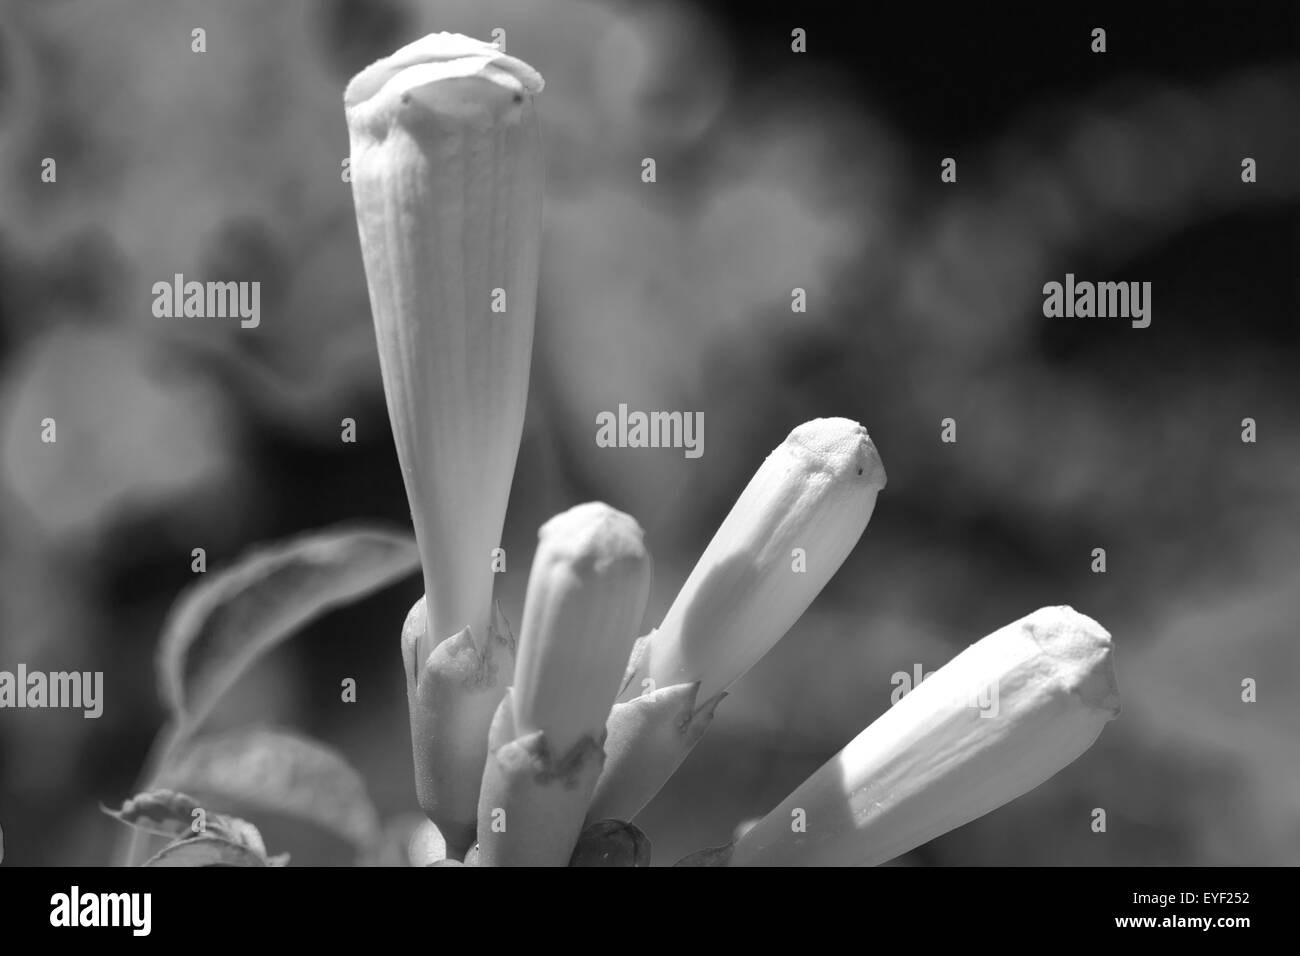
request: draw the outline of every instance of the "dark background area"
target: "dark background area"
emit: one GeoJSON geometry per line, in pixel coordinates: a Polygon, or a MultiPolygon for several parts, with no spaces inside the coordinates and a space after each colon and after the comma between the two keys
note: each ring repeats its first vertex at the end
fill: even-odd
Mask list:
{"type": "MultiPolygon", "coordinates": [[[[646,627],[658,620],[750,473],[798,422],[839,414],[867,425],[890,475],[864,540],[791,634],[739,685],[701,746],[641,819],[661,863],[727,840],[737,825],[763,813],[888,706],[894,671],[933,670],[971,641],[1044,604],[1072,604],[1114,633],[1124,713],[1084,757],[1037,791],[903,858],[922,864],[1293,864],[1300,860],[1300,427],[1296,385],[1300,172],[1300,72],[1295,4],[1154,4],[958,13],[916,4],[854,16],[847,4],[354,0],[0,0],[0,668],[104,670],[105,715],[0,711],[0,816],[9,864],[107,863],[117,826],[97,809],[128,796],[162,714],[151,663],[158,631],[201,546],[216,570],[257,544],[352,518],[409,524],[385,410],[349,193],[338,172],[348,149],[341,90],[355,70],[428,31],[507,32],[508,48],[547,77],[539,105],[549,166],[545,244],[528,419],[503,543],[512,559],[497,588],[507,615],[517,621],[537,526],[579,500],[603,499],[642,521],[657,573],[646,627]],[[595,414],[619,405],[705,412],[705,455],[595,447],[595,414]],[[173,276],[261,281],[263,324],[154,318],[150,288],[173,276]],[[1070,271],[1080,279],[1153,282],[1153,325],[1042,316],[1042,285],[1070,271]],[[791,28],[808,30],[808,54],[790,53],[791,28]],[[941,158],[957,158],[958,183],[939,182],[941,158]],[[57,158],[58,183],[41,183],[41,158],[57,158]],[[58,443],[39,442],[43,417],[58,420],[58,443]],[[789,311],[794,286],[808,289],[808,313],[789,311]],[[1092,27],[1107,29],[1107,53],[1089,52],[1092,27]],[[942,418],[957,419],[958,442],[939,442],[942,418]],[[357,420],[358,443],[340,442],[341,418],[357,420]],[[1244,677],[1259,680],[1259,702],[1241,703],[1244,677]],[[1242,418],[1258,421],[1258,443],[1241,443],[1242,418]],[[1108,832],[1090,831],[1092,808],[1107,808],[1108,832]],[[1107,573],[1091,573],[1092,548],[1107,548],[1107,573]],[[644,156],[657,159],[658,182],[640,182],[644,156]],[[207,53],[190,52],[192,28],[207,30],[207,53]],[[1240,181],[1245,156],[1258,161],[1258,183],[1240,181]]],[[[420,585],[415,578],[319,621],[245,677],[214,721],[218,728],[252,721],[297,727],[337,746],[361,771],[385,819],[416,811],[397,634],[420,585]],[[357,678],[358,703],[340,703],[339,680],[357,678]]],[[[340,862],[344,848],[273,823],[262,830],[297,863],[340,862]]]]}

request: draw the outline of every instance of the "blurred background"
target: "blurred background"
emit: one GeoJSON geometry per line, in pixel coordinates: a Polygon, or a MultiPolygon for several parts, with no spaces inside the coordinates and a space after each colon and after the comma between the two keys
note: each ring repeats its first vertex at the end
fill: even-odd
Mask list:
{"type": "MultiPolygon", "coordinates": [[[[151,664],[160,627],[201,546],[215,571],[258,544],[352,518],[410,525],[385,410],[349,189],[339,174],[348,150],[341,89],[356,70],[429,31],[506,32],[508,48],[546,76],[539,107],[549,168],[543,267],[530,404],[504,542],[511,559],[497,596],[516,622],[538,525],[575,502],[601,498],[642,521],[657,573],[646,626],[657,623],[722,517],[765,454],[806,418],[841,415],[866,423],[890,476],[864,539],[804,619],[739,685],[684,768],[640,818],[660,864],[729,839],[739,824],[764,813],[889,705],[892,673],[935,670],[966,644],[1044,604],[1073,604],[1113,632],[1125,711],[1082,759],[1029,795],[900,859],[901,864],[1300,864],[1300,340],[1300,66],[1294,4],[1169,5],[1063,14],[876,9],[859,21],[835,3],[600,3],[577,0],[0,0],[0,669],[104,670],[106,707],[98,721],[71,711],[0,711],[0,813],[9,864],[108,863],[119,827],[97,808],[127,798],[163,715],[151,664]],[[154,318],[151,285],[174,275],[262,282],[261,326],[154,318]],[[619,406],[705,412],[705,454],[597,448],[594,416],[619,406]],[[1153,283],[1153,323],[1042,317],[1042,285],[1065,276],[1153,283]],[[58,444],[40,443],[42,418],[58,420],[58,444]],[[942,158],[957,159],[958,183],[940,182],[942,158]],[[1107,53],[1088,50],[1095,26],[1107,28],[1107,53]],[[340,442],[341,418],[357,420],[357,443],[340,442]],[[791,288],[807,289],[807,313],[791,312],[791,288]],[[42,158],[57,158],[57,183],[41,182],[42,158]],[[957,443],[939,441],[944,417],[957,419],[957,443]],[[206,29],[207,53],[190,52],[192,28],[206,29]],[[793,28],[807,30],[807,54],[791,53],[793,28]],[[1242,158],[1257,161],[1258,183],[1241,182],[1242,158]],[[641,183],[642,158],[656,159],[657,183],[641,183]],[[1241,442],[1242,418],[1258,422],[1258,442],[1241,442]],[[1094,547],[1107,549],[1107,573],[1091,572],[1094,547]],[[1258,680],[1258,702],[1240,700],[1245,677],[1258,680]],[[1107,833],[1091,832],[1094,807],[1107,810],[1107,833]]],[[[384,820],[416,813],[398,632],[420,583],[416,576],[315,623],[245,676],[215,718],[216,727],[258,722],[293,727],[329,742],[355,764],[384,820]],[[340,702],[339,681],[357,678],[357,703],[340,702]]],[[[272,851],[291,850],[295,863],[347,862],[347,846],[258,819],[272,851]]]]}

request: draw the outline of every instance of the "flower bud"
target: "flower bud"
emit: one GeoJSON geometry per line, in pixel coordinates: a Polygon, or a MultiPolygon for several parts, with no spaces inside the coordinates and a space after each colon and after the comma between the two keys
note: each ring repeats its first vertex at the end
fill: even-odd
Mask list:
{"type": "Polygon", "coordinates": [[[564,753],[585,736],[602,739],[608,714],[619,687],[644,614],[651,578],[651,559],[643,544],[643,531],[634,519],[601,503],[587,503],[570,509],[543,524],[528,584],[514,682],[516,720],[522,732],[543,731],[556,753],[564,753]]]}
{"type": "Polygon", "coordinates": [[[419,649],[422,663],[438,643],[468,627],[470,640],[481,649],[488,638],[493,580],[491,552],[499,543],[521,435],[533,338],[541,226],[543,167],[533,96],[542,90],[542,79],[531,67],[488,44],[461,35],[442,33],[424,37],[360,72],[346,88],[345,103],[350,137],[352,190],[389,414],[422,559],[429,626],[419,649]]]}
{"type": "Polygon", "coordinates": [[[533,335],[541,229],[542,157],[533,97],[544,85],[535,70],[491,45],[459,35],[443,33],[424,37],[365,69],[350,81],[344,96],[351,148],[350,177],[387,404],[423,567],[425,595],[404,635],[417,789],[424,809],[443,832],[453,852],[464,852],[472,838],[490,721],[510,681],[511,656],[493,651],[504,639],[492,616],[492,553],[499,543],[522,430],[533,335]]]}
{"type": "Polygon", "coordinates": [[[589,810],[589,823],[605,817],[630,820],[660,789],[705,732],[724,693],[786,633],[838,569],[865,530],[886,477],[882,462],[864,427],[844,418],[816,419],[797,427],[764,461],[722,523],[657,630],[638,641],[608,723],[607,762],[589,810]]]}
{"type": "Polygon", "coordinates": [[[650,585],[651,565],[640,526],[631,518],[603,504],[589,502],[553,518],[542,527],[527,590],[513,688],[500,705],[492,726],[478,814],[478,835],[482,865],[567,865],[581,831],[592,791],[602,766],[605,725],[644,612],[650,585]]]}
{"type": "Polygon", "coordinates": [[[624,701],[642,692],[646,677],[654,688],[700,681],[697,698],[702,704],[740,678],[787,632],[838,569],[865,530],[886,477],[882,462],[864,427],[844,418],[816,419],[797,427],[766,459],[741,494],[696,565],[658,629],[649,638],[635,677],[622,692],[624,701]]]}
{"type": "Polygon", "coordinates": [[[735,843],[729,865],[873,865],[882,863],[989,812],[1038,786],[1085,752],[1120,709],[1109,635],[1097,622],[1065,606],[1041,609],[976,642],[909,692],[735,843]]]}

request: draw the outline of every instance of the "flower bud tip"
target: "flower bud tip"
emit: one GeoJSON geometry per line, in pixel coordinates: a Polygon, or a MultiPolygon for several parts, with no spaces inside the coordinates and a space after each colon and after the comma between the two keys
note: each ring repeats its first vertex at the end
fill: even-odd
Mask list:
{"type": "Polygon", "coordinates": [[[345,107],[351,109],[378,98],[380,94],[399,97],[406,103],[412,96],[435,112],[462,112],[471,105],[471,99],[456,96],[456,89],[465,85],[457,81],[480,81],[494,84],[500,89],[500,96],[485,98],[479,89],[473,99],[480,109],[487,102],[505,104],[522,102],[523,97],[539,94],[545,85],[541,75],[527,63],[503,53],[495,45],[460,34],[443,32],[428,35],[401,48],[358,73],[347,86],[344,96],[345,107]]]}
{"type": "Polygon", "coordinates": [[[1061,662],[1060,673],[1067,686],[1087,704],[1099,710],[1109,711],[1111,720],[1120,714],[1119,692],[1113,664],[1113,643],[1110,633],[1095,620],[1067,606],[1043,607],[1022,619],[1024,631],[1046,655],[1061,662]]]}
{"type": "Polygon", "coordinates": [[[788,448],[804,457],[812,464],[815,471],[823,472],[833,479],[861,478],[865,483],[874,485],[878,491],[886,486],[886,475],[882,461],[864,426],[847,418],[821,418],[802,423],[790,433],[785,443],[788,448]]]}

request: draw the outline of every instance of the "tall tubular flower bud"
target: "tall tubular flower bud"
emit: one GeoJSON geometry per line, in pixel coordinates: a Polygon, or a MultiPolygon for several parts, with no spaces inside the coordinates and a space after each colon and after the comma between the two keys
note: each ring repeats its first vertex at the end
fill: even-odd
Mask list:
{"type": "Polygon", "coordinates": [[[488,44],[461,35],[442,33],[424,37],[360,72],[346,88],[345,105],[351,143],[351,182],[389,413],[423,563],[429,627],[420,651],[423,661],[438,643],[468,627],[476,647],[487,642],[493,579],[491,552],[499,543],[522,430],[533,338],[541,228],[543,161],[533,97],[543,89],[542,77],[528,65],[488,44]]]}
{"type": "Polygon", "coordinates": [[[817,419],[798,426],[758,469],[717,531],[657,630],[637,643],[618,704],[610,715],[606,766],[589,812],[589,822],[604,818],[631,819],[656,794],[704,732],[726,688],[743,675],[789,630],[835,573],[864,532],[886,478],[882,462],[864,427],[845,418],[817,419]]]}
{"type": "Polygon", "coordinates": [[[729,865],[873,865],[882,863],[989,812],[1040,785],[1085,752],[1120,709],[1109,635],[1097,622],[1067,607],[1043,608],[976,642],[912,690],[735,843],[729,865]]]}
{"type": "Polygon", "coordinates": [[[651,561],[643,543],[643,531],[634,519],[601,503],[580,504],[543,525],[528,584],[513,687],[498,709],[492,728],[479,806],[478,829],[481,865],[568,865],[580,835],[592,791],[602,766],[605,724],[645,610],[650,585],[651,561]]]}
{"type": "Polygon", "coordinates": [[[426,36],[365,69],[350,81],[344,96],[351,145],[350,176],[388,409],[423,566],[425,598],[413,611],[402,641],[410,698],[417,789],[424,810],[445,834],[451,853],[463,853],[472,839],[490,722],[511,678],[510,639],[492,614],[493,552],[499,543],[522,430],[533,336],[541,228],[543,163],[533,98],[544,84],[535,70],[493,46],[461,35],[443,33],[426,36]]]}

